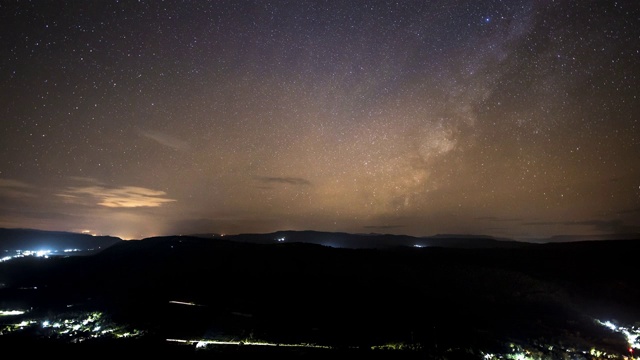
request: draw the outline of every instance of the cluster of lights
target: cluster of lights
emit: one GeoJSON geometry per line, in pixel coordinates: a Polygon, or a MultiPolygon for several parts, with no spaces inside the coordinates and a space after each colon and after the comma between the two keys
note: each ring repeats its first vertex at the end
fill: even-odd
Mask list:
{"type": "MultiPolygon", "coordinates": [[[[57,250],[51,251],[53,250],[15,250],[15,255],[11,256],[7,256],[0,258],[0,262],[4,262],[16,258],[26,257],[29,256],[47,258],[51,255],[54,255],[59,252],[57,250]]],[[[79,252],[84,250],[75,248],[73,249],[64,249],[63,251],[64,253],[79,252]]],[[[93,249],[88,249],[91,250],[93,249]]]]}
{"type": "Polygon", "coordinates": [[[640,349],[640,328],[633,326],[629,328],[622,326],[618,326],[610,321],[604,321],[596,320],[596,322],[606,327],[615,332],[621,333],[626,339],[629,346],[629,353],[633,354],[634,349],[640,349]]]}
{"type": "MultiPolygon", "coordinates": [[[[24,320],[19,323],[0,328],[0,335],[36,327],[40,325],[40,329],[45,329],[49,331],[45,336],[52,337],[68,337],[74,342],[81,342],[88,339],[108,336],[118,338],[137,337],[144,334],[137,330],[127,331],[122,328],[109,323],[101,312],[87,312],[75,317],[61,318],[54,321],[46,320],[39,321],[33,320],[24,320]]],[[[240,341],[218,340],[205,339],[195,340],[167,339],[167,341],[187,343],[201,349],[217,345],[249,345],[272,346],[311,347],[327,347],[311,344],[279,344],[252,340],[240,341]]],[[[483,353],[483,360],[509,359],[514,360],[526,360],[539,358],[539,350],[531,350],[517,344],[509,344],[510,351],[505,354],[483,353]]],[[[634,349],[640,349],[640,328],[635,326],[629,327],[619,326],[610,321],[594,320],[599,324],[615,332],[623,334],[627,340],[632,360],[634,349]]],[[[566,353],[580,353],[579,356],[590,355],[597,358],[607,357],[615,359],[622,358],[612,354],[608,354],[593,347],[590,351],[580,351],[570,348],[563,348],[562,351],[566,353]]],[[[400,350],[409,348],[408,344],[388,344],[380,347],[372,347],[372,349],[387,349],[400,350]]],[[[0,316],[16,316],[26,314],[24,310],[0,310],[0,316]]],[[[197,305],[193,303],[178,301],[170,301],[170,303],[189,305],[197,305]]],[[[554,348],[553,344],[545,347],[551,352],[554,348]]],[[[629,358],[623,355],[624,360],[629,358]]]]}
{"type": "MultiPolygon", "coordinates": [[[[51,338],[64,337],[68,338],[73,342],[80,342],[92,338],[99,338],[108,336],[117,338],[136,337],[142,335],[142,332],[137,330],[127,331],[120,327],[108,323],[101,312],[91,312],[82,314],[82,316],[63,319],[58,319],[54,321],[46,320],[39,321],[31,320],[22,321],[17,324],[10,325],[0,330],[0,335],[20,331],[40,325],[40,328],[47,331],[46,336],[51,338]]],[[[11,313],[8,315],[19,315],[18,311],[3,311],[2,313],[11,313]]]]}
{"type": "Polygon", "coordinates": [[[38,321],[30,320],[24,320],[19,323],[10,325],[4,327],[0,327],[0,336],[3,335],[14,332],[26,329],[33,326],[38,323],[36,322],[38,321]]]}
{"type": "Polygon", "coordinates": [[[45,328],[61,329],[57,331],[60,334],[69,334],[73,332],[84,331],[96,332],[100,331],[101,326],[97,325],[98,320],[102,317],[102,314],[98,312],[94,312],[87,315],[87,317],[83,319],[67,319],[51,323],[49,320],[42,321],[42,327],[45,328]]]}
{"type": "Polygon", "coordinates": [[[389,343],[382,345],[377,345],[371,346],[372,351],[373,350],[418,350],[422,348],[422,344],[412,343],[408,343],[400,342],[398,343],[389,343]]]}
{"type": "MultiPolygon", "coordinates": [[[[547,358],[547,355],[541,353],[539,349],[529,349],[517,344],[509,343],[510,352],[504,354],[483,352],[482,353],[484,360],[496,360],[500,359],[519,360],[532,360],[536,359],[547,358]]],[[[573,358],[580,359],[590,358],[599,359],[614,359],[631,360],[636,358],[626,356],[622,354],[609,354],[604,351],[593,348],[589,350],[579,350],[569,347],[570,348],[559,347],[558,350],[565,354],[561,356],[569,356],[568,358],[575,359],[573,358]]],[[[614,325],[609,322],[601,322],[599,323],[617,332],[621,328],[614,325]]],[[[550,351],[553,351],[555,347],[554,345],[542,346],[550,351]]],[[[635,329],[635,340],[637,340],[639,332],[638,329],[635,329]]],[[[632,352],[632,348],[630,348],[630,352],[632,352]]],[[[622,330],[619,331],[624,333],[622,330]]],[[[636,341],[636,346],[638,345],[636,341]]]]}
{"type": "Polygon", "coordinates": [[[304,343],[296,344],[284,343],[274,343],[263,341],[241,340],[208,340],[204,339],[200,340],[172,339],[166,339],[167,342],[173,342],[186,344],[191,345],[195,345],[196,349],[205,349],[210,346],[221,345],[236,345],[241,346],[245,345],[252,346],[266,346],[291,347],[314,348],[321,348],[328,349],[328,346],[319,345],[304,343]]]}

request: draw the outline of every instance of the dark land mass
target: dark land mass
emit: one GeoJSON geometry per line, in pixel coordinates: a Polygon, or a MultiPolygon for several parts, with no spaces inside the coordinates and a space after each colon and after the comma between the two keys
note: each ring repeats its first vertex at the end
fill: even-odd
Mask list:
{"type": "Polygon", "coordinates": [[[122,241],[120,238],[111,236],[94,236],[86,234],[67,232],[47,231],[31,229],[14,229],[0,228],[0,251],[5,252],[13,252],[19,250],[40,250],[45,249],[53,251],[63,252],[64,250],[73,249],[86,252],[96,252],[122,241]]]}
{"type": "Polygon", "coordinates": [[[234,235],[206,234],[195,234],[189,236],[204,238],[221,238],[226,240],[262,244],[269,244],[280,241],[307,243],[339,248],[362,249],[384,249],[404,246],[409,247],[435,247],[458,248],[511,248],[527,246],[529,243],[480,235],[444,234],[425,237],[417,237],[405,235],[383,234],[370,233],[366,234],[356,234],[337,232],[299,231],[279,231],[274,233],[260,234],[240,234],[234,235]]]}
{"type": "Polygon", "coordinates": [[[75,311],[100,311],[108,315],[113,322],[144,330],[145,335],[136,339],[88,340],[80,344],[44,337],[41,332],[1,334],[0,347],[54,351],[83,354],[98,351],[104,354],[160,354],[180,356],[235,358],[258,356],[321,358],[338,355],[372,358],[458,358],[481,359],[484,353],[509,351],[510,344],[526,344],[550,358],[563,358],[564,349],[598,348],[613,354],[626,354],[628,347],[623,336],[597,323],[594,319],[611,320],[629,326],[640,319],[640,278],[637,273],[637,240],[591,241],[550,244],[520,244],[479,248],[425,246],[418,249],[412,245],[380,248],[341,248],[296,241],[298,235],[322,236],[312,232],[289,232],[273,235],[287,237],[284,242],[229,240],[225,237],[206,238],[190,236],[155,237],[136,241],[119,241],[94,255],[46,258],[23,257],[0,263],[0,308],[31,309],[17,320],[75,311]],[[173,343],[166,339],[259,340],[283,346],[219,345],[200,351],[193,344],[173,343]],[[288,348],[285,344],[315,344],[330,348],[288,348]],[[405,350],[371,350],[388,345],[405,350]]]}

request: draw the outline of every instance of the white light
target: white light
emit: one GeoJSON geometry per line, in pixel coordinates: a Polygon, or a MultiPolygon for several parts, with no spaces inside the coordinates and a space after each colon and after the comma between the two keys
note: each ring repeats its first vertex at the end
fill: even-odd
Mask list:
{"type": "Polygon", "coordinates": [[[0,316],[5,316],[20,315],[25,313],[24,311],[16,310],[9,310],[5,311],[0,311],[0,316]]]}
{"type": "Polygon", "coordinates": [[[640,331],[634,328],[630,331],[625,327],[618,327],[610,321],[601,322],[603,321],[595,320],[599,323],[614,331],[621,333],[624,335],[630,348],[640,349],[640,342],[637,341],[640,336],[640,331]]]}
{"type": "Polygon", "coordinates": [[[40,250],[34,253],[38,257],[45,257],[52,252],[50,251],[52,250],[40,250]]]}
{"type": "Polygon", "coordinates": [[[192,302],[175,301],[171,300],[173,301],[169,301],[169,303],[183,305],[193,306],[197,306],[198,305],[192,302]]]}
{"type": "Polygon", "coordinates": [[[631,348],[640,349],[640,342],[638,342],[638,338],[640,337],[640,334],[636,333],[634,334],[628,331],[628,330],[624,330],[622,331],[626,338],[628,343],[631,348]]]}
{"type": "Polygon", "coordinates": [[[50,324],[50,322],[48,321],[44,321],[43,323],[42,321],[42,326],[44,327],[48,327],[50,324]]]}

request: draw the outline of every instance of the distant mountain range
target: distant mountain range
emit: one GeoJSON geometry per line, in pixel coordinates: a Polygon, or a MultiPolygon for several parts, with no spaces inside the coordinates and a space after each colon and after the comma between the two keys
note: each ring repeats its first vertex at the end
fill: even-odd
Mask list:
{"type": "Polygon", "coordinates": [[[372,233],[366,234],[355,234],[339,232],[299,231],[279,231],[274,233],[260,234],[241,234],[233,235],[207,234],[194,234],[190,236],[202,238],[223,238],[227,240],[264,244],[280,242],[302,242],[338,248],[350,248],[354,249],[377,248],[377,249],[399,247],[435,247],[458,248],[513,248],[527,246],[531,244],[508,239],[479,235],[468,235],[444,234],[426,237],[416,237],[405,235],[381,234],[372,233]]]}
{"type": "MultiPolygon", "coordinates": [[[[338,248],[365,249],[381,249],[403,247],[436,247],[470,249],[493,248],[523,248],[548,243],[607,240],[613,239],[624,240],[640,239],[640,234],[627,234],[616,237],[612,235],[592,236],[579,236],[565,235],[529,241],[520,241],[483,235],[451,234],[441,234],[424,237],[417,237],[406,235],[382,234],[374,233],[362,234],[338,232],[304,231],[294,231],[290,230],[266,233],[223,235],[214,233],[181,235],[179,236],[206,239],[222,239],[230,241],[259,244],[267,244],[284,242],[289,243],[306,243],[338,248]]],[[[76,249],[82,251],[93,251],[106,248],[125,240],[112,236],[96,236],[78,233],[29,229],[18,229],[0,228],[0,251],[33,250],[40,250],[63,251],[67,249],[76,249]]]]}
{"type": "Polygon", "coordinates": [[[595,241],[618,240],[631,240],[640,239],[640,233],[626,233],[624,234],[610,234],[588,235],[557,235],[546,238],[538,239],[533,239],[527,240],[528,242],[543,243],[573,242],[580,241],[595,241]]]}

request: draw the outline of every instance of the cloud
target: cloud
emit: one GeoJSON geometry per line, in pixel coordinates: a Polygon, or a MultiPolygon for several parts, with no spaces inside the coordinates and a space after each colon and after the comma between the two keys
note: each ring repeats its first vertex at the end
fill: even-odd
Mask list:
{"type": "Polygon", "coordinates": [[[75,176],[68,176],[67,179],[72,181],[74,182],[87,183],[99,185],[103,185],[103,184],[100,180],[93,178],[89,177],[75,176]]]}
{"type": "Polygon", "coordinates": [[[527,226],[541,226],[560,225],[564,225],[573,224],[575,223],[565,222],[524,222],[526,223],[522,223],[522,225],[527,226]]]}
{"type": "Polygon", "coordinates": [[[617,212],[617,214],[631,214],[640,213],[640,208],[636,208],[632,209],[624,210],[617,212]]]}
{"type": "Polygon", "coordinates": [[[30,185],[26,183],[17,180],[9,179],[0,179],[0,197],[11,198],[18,198],[35,197],[35,194],[33,192],[34,188],[30,185]]]}
{"type": "Polygon", "coordinates": [[[172,136],[160,132],[154,131],[150,131],[140,130],[139,133],[143,136],[147,138],[151,139],[157,142],[162,145],[166,146],[179,151],[184,151],[189,149],[189,145],[187,142],[172,136]]]}
{"type": "Polygon", "coordinates": [[[272,183],[279,184],[294,185],[303,186],[307,186],[311,185],[311,182],[303,178],[291,177],[256,177],[256,180],[260,181],[266,184],[274,184],[272,183]]]}
{"type": "Polygon", "coordinates": [[[404,225],[366,225],[368,226],[364,226],[364,228],[369,229],[391,229],[402,228],[406,226],[404,225]]]}
{"type": "Polygon", "coordinates": [[[9,179],[0,179],[0,187],[7,188],[5,187],[18,188],[31,188],[31,185],[28,184],[17,180],[9,179]]]}
{"type": "Polygon", "coordinates": [[[633,226],[625,225],[623,221],[615,219],[617,220],[592,220],[579,222],[575,223],[578,225],[593,226],[597,230],[603,232],[612,232],[616,233],[633,232],[640,230],[640,226],[633,226]]]}
{"type": "Polygon", "coordinates": [[[504,218],[492,216],[485,216],[481,217],[477,217],[473,219],[477,220],[490,221],[500,222],[504,221],[505,222],[517,221],[521,221],[524,219],[518,218],[504,218]]]}
{"type": "Polygon", "coordinates": [[[618,219],[612,220],[596,220],[576,221],[554,222],[528,222],[521,224],[527,226],[552,226],[556,225],[569,226],[592,226],[596,230],[602,232],[623,233],[640,231],[640,226],[625,225],[624,222],[618,219]]]}
{"type": "Polygon", "coordinates": [[[125,208],[148,207],[158,207],[166,203],[176,201],[173,199],[165,198],[166,192],[140,187],[126,186],[115,188],[109,188],[101,186],[86,186],[84,187],[71,187],[66,191],[57,195],[71,201],[88,197],[96,201],[98,205],[111,208],[125,208]]]}

